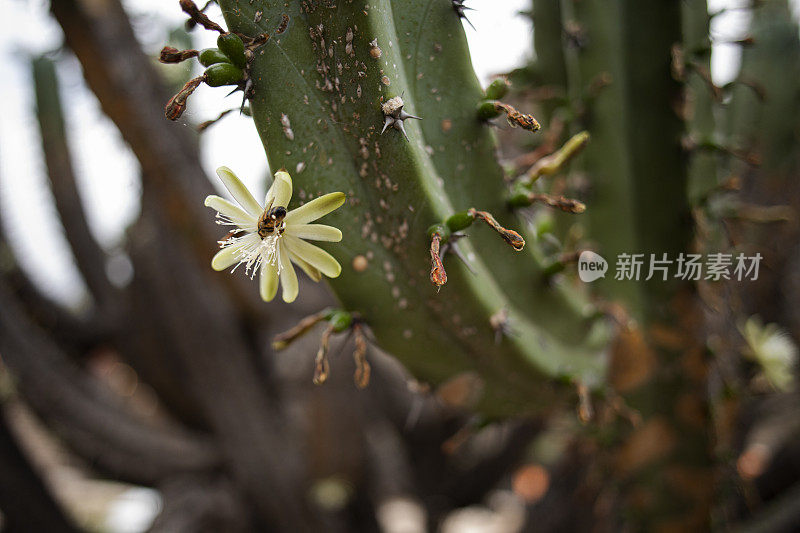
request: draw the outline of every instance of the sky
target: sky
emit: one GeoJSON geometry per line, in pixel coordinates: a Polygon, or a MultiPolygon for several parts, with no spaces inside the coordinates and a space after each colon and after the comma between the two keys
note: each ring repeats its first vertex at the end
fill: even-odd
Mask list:
{"type": "MultiPolygon", "coordinates": [[[[0,64],[4,64],[0,87],[0,216],[22,266],[45,292],[59,302],[76,307],[86,298],[86,289],[76,269],[58,223],[47,182],[34,110],[29,57],[58,50],[63,39],[59,27],[48,15],[47,0],[0,0],[4,31],[0,33],[0,64]]],[[[139,166],[114,126],[101,112],[97,100],[84,85],[77,60],[67,57],[59,63],[62,100],[70,133],[72,158],[92,233],[112,255],[109,271],[112,279],[124,284],[131,273],[121,248],[125,228],[135,219],[139,208],[139,166]]],[[[531,26],[528,18],[516,15],[530,6],[530,0],[468,0],[467,5],[476,9],[468,14],[475,29],[465,26],[475,70],[484,84],[494,74],[519,66],[531,54],[531,26]]],[[[217,167],[235,161],[236,173],[260,195],[267,164],[261,144],[251,121],[233,113],[202,135],[202,165],[210,176],[217,167]]],[[[185,18],[174,0],[124,0],[145,49],[156,54],[166,40],[166,28],[179,26],[185,18]]],[[[198,123],[236,105],[234,98],[223,100],[228,89],[201,87],[192,97],[186,117],[198,123]]],[[[718,84],[732,80],[738,70],[739,46],[717,45],[712,56],[712,73],[718,84]]],[[[732,11],[715,19],[711,34],[726,41],[741,36],[748,22],[745,11],[732,11]]],[[[196,32],[199,48],[214,46],[216,33],[196,32]]],[[[709,0],[709,11],[742,4],[744,0],[709,0]]],[[[210,17],[222,21],[218,11],[211,10],[210,17]]]]}

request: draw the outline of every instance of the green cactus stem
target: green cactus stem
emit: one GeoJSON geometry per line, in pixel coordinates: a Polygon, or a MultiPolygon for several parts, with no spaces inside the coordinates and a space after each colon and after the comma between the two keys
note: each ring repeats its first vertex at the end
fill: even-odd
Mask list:
{"type": "MultiPolygon", "coordinates": [[[[430,226],[474,205],[494,214],[500,227],[523,227],[507,206],[503,173],[494,156],[495,144],[492,132],[475,114],[477,104],[486,97],[471,68],[463,28],[450,2],[404,1],[356,1],[345,3],[220,0],[229,30],[242,36],[271,35],[263,45],[254,50],[248,74],[254,85],[250,101],[253,117],[273,168],[285,167],[292,172],[299,198],[307,200],[329,190],[345,190],[349,202],[329,221],[343,230],[344,241],[328,250],[345,266],[341,276],[330,283],[344,307],[361,315],[381,346],[399,358],[418,378],[436,384],[464,371],[476,372],[485,385],[479,409],[488,416],[544,410],[558,397],[569,398],[558,392],[557,377],[575,377],[594,385],[603,380],[605,363],[602,353],[609,334],[605,323],[598,321],[582,296],[563,284],[543,285],[544,255],[531,245],[517,255],[490,231],[476,231],[458,245],[471,265],[451,264],[446,287],[438,293],[429,283],[430,226]],[[405,121],[403,134],[388,130],[380,136],[386,117],[381,105],[399,96],[405,108],[424,120],[405,121]],[[515,333],[496,344],[490,317],[505,308],[515,333]],[[288,122],[294,135],[284,132],[288,122]]],[[[325,374],[325,354],[319,358],[320,377],[325,374]]]]}

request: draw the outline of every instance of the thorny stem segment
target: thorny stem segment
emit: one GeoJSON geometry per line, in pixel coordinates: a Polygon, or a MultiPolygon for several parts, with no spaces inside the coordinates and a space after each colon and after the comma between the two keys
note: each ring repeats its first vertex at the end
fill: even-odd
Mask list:
{"type": "Polygon", "coordinates": [[[305,334],[317,324],[323,321],[328,321],[328,325],[321,336],[320,347],[316,356],[313,382],[318,385],[325,382],[330,372],[330,365],[327,357],[330,339],[333,334],[351,330],[354,336],[355,349],[353,355],[356,367],[354,375],[354,381],[357,388],[362,389],[367,387],[370,380],[371,368],[366,358],[367,346],[367,338],[365,332],[365,326],[361,318],[357,313],[353,313],[339,309],[326,309],[303,318],[292,328],[275,336],[272,343],[273,349],[278,350],[284,349],[293,341],[305,334]]]}
{"type": "Polygon", "coordinates": [[[194,49],[180,50],[173,47],[166,46],[160,51],[159,61],[162,63],[179,63],[199,55],[199,51],[194,49]]]}
{"type": "Polygon", "coordinates": [[[592,405],[590,392],[588,386],[582,382],[577,381],[576,386],[578,397],[578,404],[577,411],[578,417],[581,423],[586,424],[594,417],[594,410],[592,405]]]}
{"type": "Polygon", "coordinates": [[[572,137],[557,151],[540,159],[524,174],[520,177],[519,182],[524,185],[529,186],[543,176],[560,172],[564,165],[580,153],[590,140],[590,134],[586,131],[582,131],[572,137]]]}
{"type": "Polygon", "coordinates": [[[354,375],[354,380],[357,388],[362,389],[366,388],[369,384],[371,372],[371,367],[366,359],[367,343],[363,330],[363,326],[359,323],[353,325],[355,349],[353,355],[356,367],[354,375]]]}
{"type": "Polygon", "coordinates": [[[281,350],[285,348],[292,342],[306,333],[318,323],[323,320],[328,316],[328,310],[324,310],[303,318],[294,326],[288,330],[279,334],[274,337],[272,344],[273,349],[277,350],[281,350]]]}
{"type": "Polygon", "coordinates": [[[503,238],[516,251],[520,252],[524,248],[525,242],[520,234],[512,230],[507,229],[500,225],[492,215],[485,211],[481,211],[471,208],[467,211],[469,215],[476,219],[483,220],[503,238]]]}
{"type": "Polygon", "coordinates": [[[431,240],[430,253],[432,266],[430,274],[431,282],[436,286],[438,291],[447,281],[447,275],[440,256],[440,247],[442,236],[439,232],[432,233],[431,240]]]}
{"type": "Polygon", "coordinates": [[[527,114],[523,114],[510,105],[497,101],[493,104],[495,110],[506,114],[508,123],[513,127],[518,126],[528,131],[535,132],[542,128],[533,115],[527,114]]]}
{"type": "Polygon", "coordinates": [[[315,369],[313,379],[313,383],[316,385],[321,385],[326,381],[330,373],[330,367],[327,355],[328,354],[330,339],[334,331],[334,325],[330,323],[323,332],[321,338],[320,346],[315,359],[315,369]]]}
{"type": "Polygon", "coordinates": [[[559,209],[562,211],[575,214],[580,214],[586,211],[586,205],[579,201],[574,199],[567,198],[563,196],[558,196],[541,193],[529,193],[526,198],[528,205],[538,202],[543,203],[551,207],[559,209]]]}
{"type": "Polygon", "coordinates": [[[189,15],[191,20],[196,24],[198,24],[209,30],[217,31],[222,34],[223,33],[228,33],[220,26],[203,13],[192,0],[180,0],[179,2],[182,9],[185,13],[189,15]]]}
{"type": "Polygon", "coordinates": [[[176,120],[182,115],[186,108],[186,102],[188,98],[200,84],[204,81],[206,76],[204,74],[188,81],[180,91],[170,99],[165,108],[165,116],[170,120],[176,120]]]}

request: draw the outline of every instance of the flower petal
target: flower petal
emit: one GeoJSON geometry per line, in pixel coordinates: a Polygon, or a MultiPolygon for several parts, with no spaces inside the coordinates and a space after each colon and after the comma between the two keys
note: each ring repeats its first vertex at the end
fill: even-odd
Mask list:
{"type": "Polygon", "coordinates": [[[301,225],[314,221],[331,212],[344,204],[346,198],[343,192],[334,192],[319,197],[289,212],[285,218],[286,224],[301,225]]]}
{"type": "Polygon", "coordinates": [[[251,215],[231,202],[215,195],[209,195],[205,201],[205,206],[210,207],[215,210],[245,231],[254,231],[257,223],[257,218],[251,215]]]}
{"type": "Polygon", "coordinates": [[[277,292],[278,284],[278,273],[276,267],[268,263],[262,263],[260,278],[260,295],[263,300],[269,302],[274,298],[277,292]]]}
{"type": "Polygon", "coordinates": [[[298,265],[313,281],[318,282],[320,281],[322,275],[320,271],[299,257],[290,250],[287,249],[289,253],[291,261],[298,265]]]}
{"type": "Polygon", "coordinates": [[[217,175],[234,198],[249,214],[255,217],[259,217],[263,211],[263,207],[259,205],[248,189],[228,167],[222,166],[217,169],[217,175]]]}
{"type": "Polygon", "coordinates": [[[243,258],[243,248],[248,248],[258,244],[259,238],[253,234],[240,239],[236,244],[224,246],[212,259],[212,268],[217,271],[222,271],[240,262],[243,258]]]}
{"type": "Polygon", "coordinates": [[[331,226],[319,224],[304,224],[302,225],[287,225],[285,233],[302,239],[333,242],[338,242],[342,240],[342,232],[338,229],[331,226]]]}
{"type": "Polygon", "coordinates": [[[265,200],[265,207],[270,205],[271,201],[273,206],[281,206],[286,207],[291,199],[292,193],[292,180],[290,176],[287,172],[282,170],[275,173],[275,178],[272,185],[268,191],[265,200]]]}
{"type": "Polygon", "coordinates": [[[229,246],[224,248],[216,253],[212,260],[212,268],[216,271],[222,271],[227,269],[240,261],[240,255],[238,247],[229,246]]]}
{"type": "Polygon", "coordinates": [[[328,253],[318,247],[291,235],[283,235],[286,241],[285,245],[298,257],[319,270],[328,277],[334,278],[339,276],[341,272],[341,265],[328,253]]]}
{"type": "Polygon", "coordinates": [[[290,303],[295,300],[299,291],[298,280],[293,266],[290,260],[290,254],[285,244],[279,241],[280,251],[280,261],[281,265],[280,276],[280,280],[282,288],[282,297],[285,302],[290,303]]]}

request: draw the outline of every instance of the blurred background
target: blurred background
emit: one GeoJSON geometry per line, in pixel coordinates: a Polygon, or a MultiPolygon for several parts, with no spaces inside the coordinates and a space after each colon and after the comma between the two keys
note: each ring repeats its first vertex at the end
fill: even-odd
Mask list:
{"type": "MultiPolygon", "coordinates": [[[[198,134],[197,125],[239,105],[239,95],[224,98],[227,88],[200,88],[176,125],[159,117],[167,100],[199,66],[160,65],[156,59],[163,45],[198,49],[214,46],[215,33],[185,30],[186,17],[174,0],[0,0],[0,55],[4,69],[0,81],[0,509],[1,531],[236,531],[265,530],[502,532],[601,529],[591,517],[603,510],[587,462],[595,445],[572,412],[550,418],[477,425],[466,412],[453,408],[466,385],[457,382],[434,391],[410,378],[396,361],[370,346],[374,378],[365,392],[351,386],[352,362],[341,356],[324,388],[310,384],[316,339],[304,339],[277,355],[269,349],[271,337],[333,301],[325,287],[306,282],[296,305],[261,304],[245,276],[215,276],[207,266],[214,249],[190,228],[204,196],[221,186],[207,179],[219,165],[229,165],[259,197],[270,171],[252,120],[234,111],[198,134]]],[[[740,333],[755,359],[783,358],[754,371],[753,400],[741,406],[726,453],[729,468],[714,521],[720,528],[787,532],[800,525],[800,413],[793,387],[797,312],[788,303],[776,311],[774,291],[753,296],[768,326],[753,314],[740,333]]],[[[535,59],[531,0],[471,0],[465,28],[476,73],[484,85],[501,73],[525,80],[524,71],[535,59]]],[[[738,80],[755,8],[743,0],[710,0],[712,54],[708,84],[723,88],[738,80]]],[[[775,249],[795,249],[797,231],[780,229],[748,237],[775,239],[775,249]]],[[[501,128],[507,159],[534,149],[501,128]]],[[[797,190],[779,183],[769,196],[775,201],[797,190]]],[[[347,352],[347,337],[335,340],[332,354],[347,352]]],[[[220,10],[213,3],[206,13],[221,22],[220,10]]],[[[784,68],[790,79],[800,66],[792,62],[784,68]]],[[[524,90],[513,98],[533,106],[524,90]]],[[[797,116],[788,111],[785,120],[797,128],[797,116]]],[[[800,2],[790,4],[795,20],[800,2]]]]}

